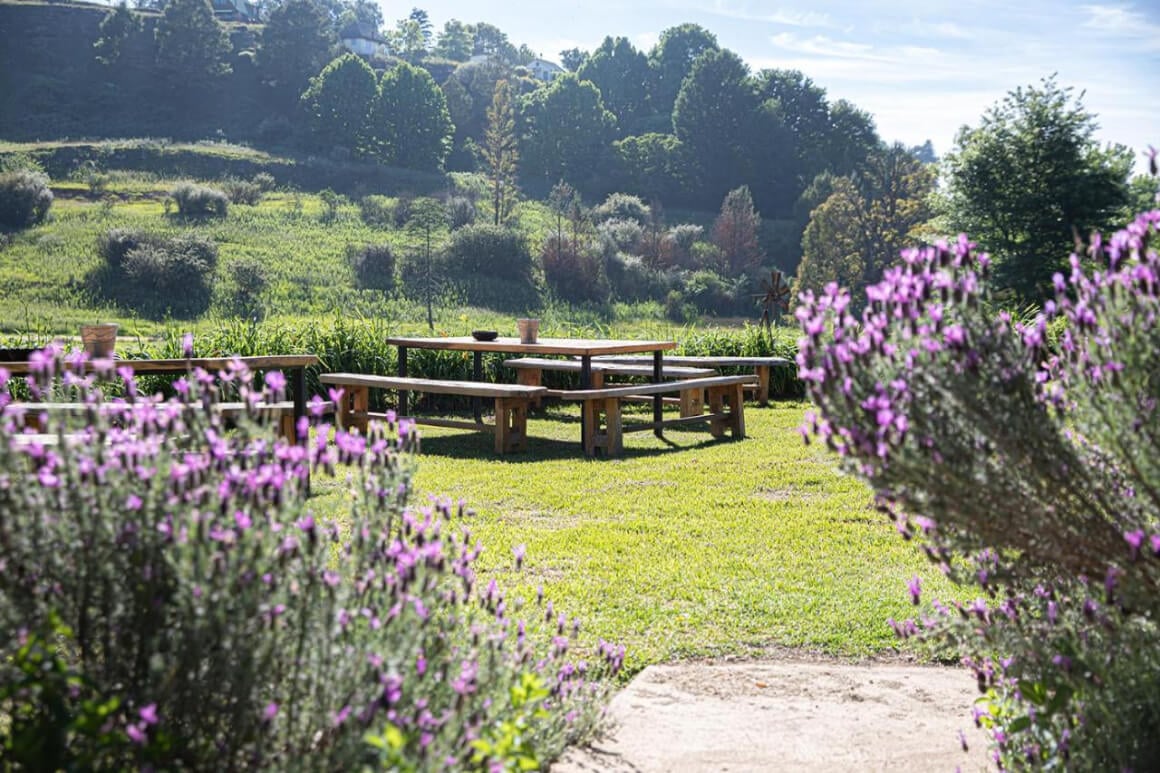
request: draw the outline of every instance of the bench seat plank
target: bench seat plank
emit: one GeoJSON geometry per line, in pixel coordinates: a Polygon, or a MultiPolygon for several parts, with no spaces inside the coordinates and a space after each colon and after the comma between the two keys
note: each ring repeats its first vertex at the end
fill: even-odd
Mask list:
{"type": "Polygon", "coordinates": [[[495,421],[493,425],[454,420],[407,417],[418,423],[492,431],[495,437],[495,449],[498,454],[525,448],[527,437],[527,412],[532,399],[543,395],[546,391],[545,387],[514,384],[502,384],[345,373],[321,374],[320,383],[344,387],[346,391],[338,412],[339,423],[345,427],[356,427],[365,432],[368,420],[385,418],[385,414],[374,414],[369,411],[369,389],[380,389],[489,398],[495,399],[495,421]]]}
{"type": "MultiPolygon", "coordinates": [[[[755,386],[757,399],[763,407],[768,403],[772,368],[778,367],[796,367],[795,363],[787,358],[772,356],[700,356],[682,355],[670,356],[666,355],[664,359],[666,371],[669,363],[681,366],[698,366],[715,368],[734,367],[752,367],[758,380],[755,386]]],[[[609,355],[595,358],[593,363],[602,362],[617,364],[638,364],[651,362],[650,358],[628,355],[609,355]]]]}

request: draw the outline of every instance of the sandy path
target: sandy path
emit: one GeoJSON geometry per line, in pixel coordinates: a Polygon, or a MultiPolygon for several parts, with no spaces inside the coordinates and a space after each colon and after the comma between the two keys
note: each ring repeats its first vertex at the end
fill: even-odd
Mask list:
{"type": "Polygon", "coordinates": [[[676,664],[648,667],[614,698],[610,710],[616,725],[610,735],[590,749],[572,750],[552,768],[553,773],[579,773],[583,771],[913,771],[985,770],[988,759],[986,737],[972,723],[970,709],[978,694],[972,674],[964,669],[894,663],[778,662],[676,664]],[[962,751],[959,730],[965,733],[970,752],[962,751]]]}

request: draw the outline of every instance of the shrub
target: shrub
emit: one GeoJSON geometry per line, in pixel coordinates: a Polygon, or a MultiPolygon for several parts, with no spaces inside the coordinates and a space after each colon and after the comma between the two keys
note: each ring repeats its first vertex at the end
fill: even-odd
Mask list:
{"type": "Polygon", "coordinates": [[[532,284],[534,269],[532,258],[526,243],[521,235],[515,231],[504,227],[487,224],[476,224],[458,230],[452,233],[447,251],[447,262],[450,270],[458,275],[484,274],[501,279],[532,284]]]}
{"type": "Polygon", "coordinates": [[[450,228],[454,230],[474,224],[477,216],[477,210],[474,202],[470,198],[463,196],[450,196],[446,203],[446,207],[450,228]]]}
{"type": "MultiPolygon", "coordinates": [[[[70,386],[71,397],[91,406],[81,425],[53,418],[52,432],[82,432],[85,442],[63,441],[49,452],[37,444],[14,445],[17,419],[0,380],[0,477],[17,485],[4,486],[5,517],[0,522],[6,570],[0,573],[0,707],[5,715],[4,758],[19,769],[406,769],[524,769],[545,767],[564,745],[592,733],[606,689],[600,677],[621,667],[623,650],[603,643],[588,663],[571,661],[567,653],[579,622],[534,608],[545,624],[520,620],[520,602],[475,575],[480,548],[459,525],[457,511],[445,501],[414,509],[406,504],[416,437],[407,423],[374,424],[366,436],[318,426],[319,442],[293,447],[252,418],[229,432],[209,406],[226,386],[218,379],[193,371],[167,403],[145,396],[128,377],[125,401],[104,401],[99,391],[70,386]],[[342,465],[346,493],[339,521],[317,511],[307,492],[308,480],[342,465]]],[[[272,373],[255,386],[242,366],[228,376],[245,401],[282,399],[284,379],[272,373]]],[[[52,350],[34,379],[33,395],[47,396],[49,380],[60,365],[52,350]]]]}
{"type": "Polygon", "coordinates": [[[242,257],[230,262],[227,267],[227,274],[230,280],[224,305],[229,314],[240,317],[251,318],[260,314],[262,309],[261,297],[269,285],[268,273],[264,264],[256,258],[242,257]]]}
{"type": "MultiPolygon", "coordinates": [[[[1160,211],[1152,211],[1109,239],[1094,237],[1086,258],[1072,255],[1070,276],[1055,275],[1056,298],[1037,319],[1023,324],[991,311],[989,260],[966,241],[904,252],[904,262],[867,290],[868,306],[856,320],[848,293],[831,284],[820,297],[808,292],[797,314],[805,332],[798,356],[800,375],[818,409],[805,428],[841,454],[847,467],[871,483],[881,504],[905,537],[917,537],[925,552],[955,580],[978,589],[977,601],[938,604],[921,621],[892,622],[898,633],[956,647],[975,671],[985,698],[976,710],[977,720],[992,731],[997,760],[1007,768],[1058,767],[1079,770],[1154,769],[1160,762],[1160,652],[1156,622],[1160,614],[1160,458],[1154,453],[1160,442],[1160,259],[1155,248],[1160,211]],[[1048,347],[1050,317],[1067,319],[1056,351],[1048,347]]],[[[910,588],[917,605],[922,591],[916,578],[910,588]]]]}
{"type": "Polygon", "coordinates": [[[129,250],[122,259],[121,270],[126,285],[122,290],[122,297],[136,310],[148,316],[159,317],[170,314],[182,317],[196,316],[208,307],[212,291],[212,281],[218,255],[216,245],[206,238],[195,236],[184,236],[170,240],[146,242],[129,250]]]}
{"type": "Polygon", "coordinates": [[[413,207],[415,198],[412,194],[406,193],[401,195],[397,198],[393,212],[394,220],[394,224],[396,228],[404,228],[413,215],[413,207]]]}
{"type": "Polygon", "coordinates": [[[359,249],[352,246],[348,254],[359,286],[364,289],[391,290],[395,285],[396,260],[390,244],[369,244],[359,249]]]}
{"type": "Polygon", "coordinates": [[[176,205],[179,214],[188,217],[200,217],[204,216],[227,217],[229,199],[225,193],[219,190],[187,182],[183,182],[174,187],[170,192],[170,197],[176,205]]]}
{"type": "Polygon", "coordinates": [[[120,270],[127,254],[138,247],[147,244],[156,244],[162,241],[160,237],[139,231],[120,228],[113,228],[98,238],[97,248],[98,254],[109,267],[115,270],[120,270]]]}
{"type": "Polygon", "coordinates": [[[253,176],[252,181],[262,193],[266,193],[274,191],[278,185],[276,179],[271,173],[265,172],[258,172],[253,176]]]}
{"type": "Polygon", "coordinates": [[[26,170],[19,170],[0,174],[0,227],[17,230],[30,227],[44,221],[53,202],[53,195],[49,187],[49,178],[41,172],[26,170]]]}
{"type": "Polygon", "coordinates": [[[223,181],[222,186],[230,203],[235,204],[256,205],[261,201],[263,194],[263,188],[256,182],[232,178],[223,181]]]}
{"type": "Polygon", "coordinates": [[[360,216],[364,223],[373,227],[388,228],[394,225],[394,207],[390,198],[382,195],[368,195],[362,197],[359,201],[360,216]]]}
{"type": "Polygon", "coordinates": [[[599,224],[608,220],[631,220],[643,227],[649,221],[649,206],[637,196],[621,193],[613,193],[608,196],[603,203],[593,208],[591,214],[593,221],[599,224]]]}
{"type": "Polygon", "coordinates": [[[336,221],[339,215],[340,209],[347,201],[346,197],[330,188],[325,188],[318,194],[323,207],[323,212],[321,216],[321,221],[325,223],[330,223],[336,221]]]}
{"type": "Polygon", "coordinates": [[[636,252],[644,234],[644,231],[640,224],[633,220],[611,219],[601,222],[598,228],[598,233],[609,240],[614,244],[617,250],[631,253],[636,252]]]}
{"type": "Polygon", "coordinates": [[[558,243],[556,236],[548,236],[542,254],[545,278],[557,297],[570,302],[606,302],[611,291],[604,267],[603,255],[582,248],[578,250],[572,248],[569,242],[558,243]]]}

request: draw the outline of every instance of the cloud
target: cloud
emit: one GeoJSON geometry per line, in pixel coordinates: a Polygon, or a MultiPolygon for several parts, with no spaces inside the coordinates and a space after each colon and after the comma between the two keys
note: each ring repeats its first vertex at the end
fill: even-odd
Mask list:
{"type": "Polygon", "coordinates": [[[711,4],[698,8],[702,12],[721,17],[743,21],[767,23],[802,28],[807,27],[826,28],[834,26],[829,13],[796,9],[787,7],[778,8],[771,13],[750,11],[747,4],[738,5],[728,0],[713,0],[711,4]]]}
{"type": "Polygon", "coordinates": [[[913,35],[924,38],[932,37],[959,40],[974,40],[977,36],[975,31],[961,26],[952,22],[941,22],[933,23],[915,18],[906,25],[906,30],[913,35]]]}
{"type": "Polygon", "coordinates": [[[883,61],[883,56],[874,54],[874,46],[850,41],[836,40],[827,36],[817,35],[805,39],[793,33],[786,32],[771,36],[770,41],[777,47],[793,53],[816,56],[883,61]]]}
{"type": "Polygon", "coordinates": [[[1085,28],[1108,37],[1131,41],[1140,45],[1142,49],[1151,52],[1160,52],[1160,24],[1152,21],[1144,14],[1135,10],[1131,5],[1085,5],[1080,8],[1087,15],[1084,24],[1085,28]]]}

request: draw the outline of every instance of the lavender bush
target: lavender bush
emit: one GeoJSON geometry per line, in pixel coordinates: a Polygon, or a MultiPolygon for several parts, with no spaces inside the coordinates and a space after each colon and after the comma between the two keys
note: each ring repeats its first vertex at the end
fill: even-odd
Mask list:
{"type": "Polygon", "coordinates": [[[50,349],[38,355],[27,388],[33,399],[70,397],[84,402],[83,415],[43,414],[57,442],[19,437],[28,411],[8,397],[9,374],[0,369],[0,758],[5,769],[360,769],[381,766],[404,770],[537,767],[598,726],[607,675],[619,669],[624,651],[604,642],[590,664],[574,658],[568,646],[580,624],[548,611],[549,625],[526,623],[495,583],[478,583],[473,565],[481,551],[457,521],[461,506],[438,500],[415,508],[407,503],[414,435],[406,422],[384,424],[361,436],[302,421],[299,445],[286,444],[254,419],[228,431],[208,407],[227,386],[251,404],[282,396],[285,379],[273,372],[257,385],[241,365],[218,378],[196,370],[177,383],[178,397],[167,401],[140,393],[131,372],[109,361],[79,359],[62,372],[62,355],[50,349]],[[313,511],[306,487],[328,473],[347,480],[349,511],[333,522],[313,511]],[[104,399],[98,386],[115,376],[125,381],[124,398],[104,399]]]}
{"type": "MultiPolygon", "coordinates": [[[[1155,247],[1160,210],[1145,213],[1108,240],[1094,235],[1084,254],[1072,255],[1070,276],[1055,276],[1057,296],[1036,319],[1023,323],[991,310],[987,257],[966,240],[903,253],[903,262],[867,291],[867,306],[856,320],[848,293],[832,285],[817,297],[807,292],[797,315],[804,329],[797,363],[816,409],[802,434],[819,437],[874,487],[880,507],[952,578],[978,591],[974,602],[934,603],[921,619],[890,623],[902,635],[956,648],[977,675],[981,693],[975,720],[992,731],[995,761],[1006,768],[1153,769],[1160,766],[1160,593],[1160,415],[1160,262],[1155,247]],[[1048,329],[1061,327],[1057,347],[1048,345],[1048,329]]],[[[916,577],[910,590],[917,605],[922,591],[916,577]]]]}

